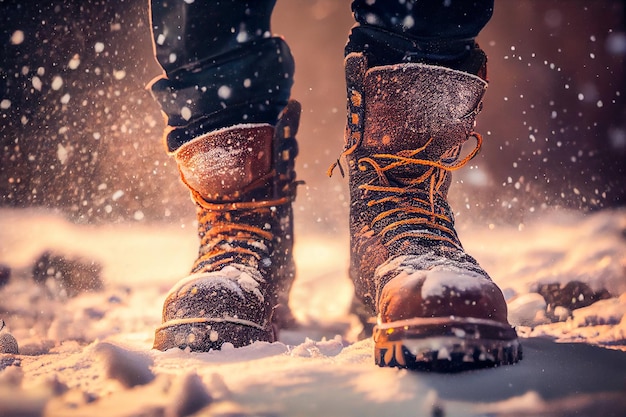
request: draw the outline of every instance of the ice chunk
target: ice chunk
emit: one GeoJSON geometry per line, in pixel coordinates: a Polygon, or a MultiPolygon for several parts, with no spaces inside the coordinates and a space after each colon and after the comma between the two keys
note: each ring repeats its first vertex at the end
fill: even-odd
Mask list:
{"type": "Polygon", "coordinates": [[[189,373],[177,379],[171,389],[172,400],[165,410],[165,415],[169,417],[179,417],[191,415],[202,409],[212,402],[212,397],[207,391],[200,377],[194,373],[189,373]]]}
{"type": "Polygon", "coordinates": [[[540,324],[545,323],[547,320],[545,316],[547,304],[543,296],[537,293],[529,293],[527,294],[522,294],[511,301],[508,306],[509,310],[509,320],[512,325],[534,326],[540,324]]]}
{"type": "Polygon", "coordinates": [[[341,336],[337,335],[333,339],[329,340],[315,341],[309,338],[306,338],[305,342],[293,348],[290,353],[290,356],[295,357],[332,357],[337,356],[343,349],[343,345],[341,336]]]}
{"type": "Polygon", "coordinates": [[[148,384],[154,379],[154,375],[150,369],[152,362],[148,357],[135,352],[130,351],[109,343],[101,343],[95,347],[95,354],[103,361],[107,377],[118,381],[125,387],[130,388],[135,386],[148,384]]]}

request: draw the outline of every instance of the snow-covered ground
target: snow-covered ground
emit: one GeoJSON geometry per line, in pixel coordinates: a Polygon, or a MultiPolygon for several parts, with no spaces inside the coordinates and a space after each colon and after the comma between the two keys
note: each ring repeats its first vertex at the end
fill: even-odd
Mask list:
{"type": "MultiPolygon", "coordinates": [[[[539,215],[520,226],[463,224],[460,235],[467,249],[489,271],[509,299],[510,321],[518,326],[526,358],[514,366],[449,375],[419,373],[374,367],[372,340],[356,340],[357,327],[348,313],[352,287],[346,276],[348,257],[347,238],[310,233],[297,235],[298,280],[292,292],[292,306],[304,329],[283,334],[281,341],[205,353],[151,350],[153,330],[160,321],[161,304],[169,287],[187,272],[198,248],[194,230],[162,224],[75,225],[45,210],[0,210],[0,264],[11,266],[12,279],[0,289],[0,317],[7,325],[0,335],[12,334],[19,344],[20,354],[0,354],[0,416],[180,416],[192,414],[207,416],[378,416],[382,415],[441,416],[626,416],[626,210],[607,210],[592,214],[558,211],[539,215]],[[34,262],[46,250],[72,257],[98,261],[105,289],[69,297],[50,282],[36,285],[31,276],[34,262]],[[577,282],[604,298],[582,309],[551,309],[537,292],[542,284],[577,282]]],[[[589,293],[576,295],[572,301],[582,303],[589,293]]]]}

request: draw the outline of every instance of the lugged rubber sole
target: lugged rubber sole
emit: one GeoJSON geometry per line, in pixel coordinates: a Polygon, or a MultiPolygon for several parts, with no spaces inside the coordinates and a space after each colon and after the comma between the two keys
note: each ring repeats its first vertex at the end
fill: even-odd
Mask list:
{"type": "Polygon", "coordinates": [[[375,363],[382,367],[395,367],[426,371],[443,372],[455,372],[513,364],[522,359],[522,349],[514,329],[508,325],[495,321],[480,319],[448,317],[444,318],[418,318],[376,325],[373,335],[375,346],[375,363]]]}
{"type": "Polygon", "coordinates": [[[244,321],[216,319],[182,319],[166,322],[156,329],[153,348],[163,351],[173,348],[188,349],[194,351],[207,352],[211,350],[219,350],[224,343],[230,343],[235,347],[240,347],[248,345],[256,341],[263,341],[272,342],[276,340],[273,328],[265,329],[248,324],[244,321]]]}

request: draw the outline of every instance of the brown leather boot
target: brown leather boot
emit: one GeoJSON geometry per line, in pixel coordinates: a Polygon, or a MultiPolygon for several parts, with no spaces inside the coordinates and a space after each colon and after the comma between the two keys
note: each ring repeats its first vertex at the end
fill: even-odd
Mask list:
{"type": "Polygon", "coordinates": [[[220,348],[226,341],[237,347],[257,341],[276,341],[276,329],[291,320],[287,304],[287,295],[294,279],[292,202],[296,193],[294,162],[297,152],[296,134],[300,115],[300,104],[290,100],[276,126],[265,124],[239,125],[215,131],[186,143],[173,153],[178,165],[183,182],[188,186],[197,205],[200,243],[199,255],[189,276],[177,283],[167,295],[163,309],[163,324],[156,330],[154,348],[164,350],[175,347],[201,351],[220,348]]]}
{"type": "Polygon", "coordinates": [[[472,130],[487,84],[483,79],[464,72],[436,66],[414,63],[367,68],[366,57],[353,53],[346,57],[348,100],[348,120],[344,153],[347,162],[350,184],[351,277],[354,282],[357,296],[378,318],[373,331],[376,363],[380,365],[446,371],[514,363],[522,357],[516,333],[507,322],[507,307],[501,291],[474,259],[465,253],[455,231],[453,214],[447,202],[447,194],[451,179],[450,173],[466,164],[479,150],[483,138],[472,130]],[[472,136],[478,145],[467,157],[459,158],[461,147],[472,136]]]}

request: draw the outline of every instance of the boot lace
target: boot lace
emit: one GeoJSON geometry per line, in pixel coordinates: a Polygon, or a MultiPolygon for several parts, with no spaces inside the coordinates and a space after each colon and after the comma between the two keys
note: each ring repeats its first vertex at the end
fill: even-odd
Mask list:
{"type": "MultiPolygon", "coordinates": [[[[482,145],[482,136],[476,132],[472,132],[467,136],[476,138],[476,145],[472,151],[462,159],[458,159],[459,148],[454,148],[446,152],[437,160],[421,159],[420,155],[434,142],[432,137],[422,147],[412,150],[404,150],[394,154],[376,154],[357,159],[357,167],[361,172],[372,168],[378,176],[367,183],[357,186],[367,194],[383,193],[385,197],[369,199],[367,207],[386,205],[387,209],[382,211],[371,220],[370,229],[375,230],[376,224],[387,220],[387,224],[378,230],[378,235],[386,246],[406,238],[423,238],[444,241],[456,247],[461,248],[458,238],[454,229],[453,213],[437,204],[437,200],[445,201],[445,196],[441,189],[446,182],[448,173],[461,168],[477,155],[482,145]],[[397,181],[392,184],[388,176],[391,170],[408,167],[420,167],[426,170],[420,175],[397,186],[397,181]],[[397,230],[403,226],[414,226],[421,225],[427,230],[435,230],[439,233],[405,228],[401,233],[397,230]]],[[[353,153],[361,143],[358,141],[344,151],[340,157],[345,157],[353,153]]],[[[343,177],[343,170],[338,160],[327,170],[330,177],[338,165],[343,177]]]]}
{"type": "Polygon", "coordinates": [[[270,246],[275,234],[270,230],[275,226],[265,221],[277,207],[291,202],[292,197],[284,197],[276,200],[226,203],[221,204],[208,202],[198,195],[192,195],[199,207],[199,232],[201,239],[199,256],[192,269],[193,272],[203,272],[214,271],[227,264],[240,263],[256,268],[260,265],[269,266],[270,246]]]}

